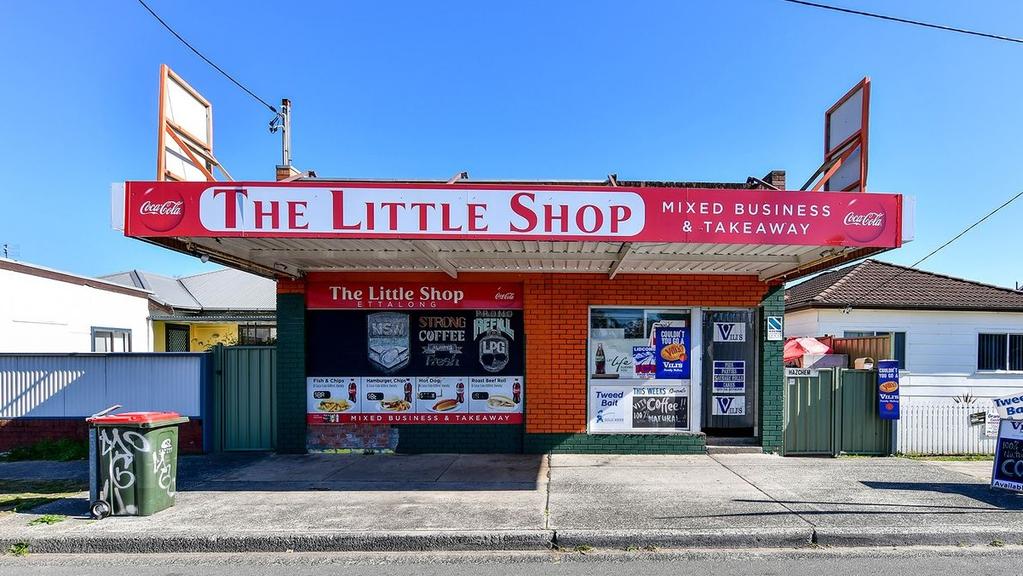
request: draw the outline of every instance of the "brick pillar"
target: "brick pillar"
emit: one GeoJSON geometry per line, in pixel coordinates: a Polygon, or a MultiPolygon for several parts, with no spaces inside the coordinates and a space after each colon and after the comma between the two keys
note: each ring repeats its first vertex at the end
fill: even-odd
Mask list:
{"type": "Polygon", "coordinates": [[[766,341],[766,316],[784,316],[784,285],[779,285],[770,288],[760,306],[759,322],[763,336],[760,340],[760,378],[761,386],[759,419],[764,453],[779,452],[782,446],[782,432],[784,401],[784,374],[783,355],[784,341],[766,341]]]}
{"type": "Polygon", "coordinates": [[[781,190],[786,190],[786,172],[783,170],[773,170],[766,175],[763,180],[781,190]]]}
{"type": "Polygon", "coordinates": [[[281,281],[278,286],[277,303],[277,314],[276,419],[276,449],[278,453],[304,453],[306,449],[306,417],[305,320],[306,316],[304,286],[296,282],[281,281]]]}

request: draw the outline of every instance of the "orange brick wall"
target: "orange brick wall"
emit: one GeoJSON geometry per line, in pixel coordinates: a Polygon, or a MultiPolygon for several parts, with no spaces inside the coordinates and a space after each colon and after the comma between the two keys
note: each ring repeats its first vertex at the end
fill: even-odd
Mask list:
{"type": "MultiPolygon", "coordinates": [[[[521,282],[524,290],[524,315],[526,346],[526,432],[531,433],[584,433],[586,429],[586,413],[587,327],[589,306],[694,306],[757,307],[768,290],[768,285],[753,276],[715,275],[622,275],[612,280],[602,274],[511,274],[482,273],[460,275],[459,282],[521,282]]],[[[441,274],[426,273],[412,274],[322,274],[310,274],[310,280],[345,279],[356,281],[393,281],[452,282],[451,278],[441,274]]]]}

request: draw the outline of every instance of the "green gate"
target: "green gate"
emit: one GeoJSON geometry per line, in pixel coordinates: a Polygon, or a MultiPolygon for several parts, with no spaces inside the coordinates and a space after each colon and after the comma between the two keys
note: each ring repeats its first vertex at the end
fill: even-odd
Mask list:
{"type": "Polygon", "coordinates": [[[844,369],[827,369],[813,370],[789,369],[786,374],[782,455],[837,455],[841,454],[888,455],[893,453],[893,422],[880,419],[876,390],[877,375],[876,371],[844,369]]]}
{"type": "Polygon", "coordinates": [[[879,415],[879,403],[877,393],[877,371],[871,370],[839,369],[839,387],[838,404],[835,409],[836,421],[836,438],[839,440],[836,453],[867,455],[889,455],[893,453],[892,435],[895,421],[882,420],[879,415]]]}
{"type": "Polygon", "coordinates": [[[218,346],[213,349],[214,365],[214,399],[215,413],[219,418],[214,427],[214,445],[224,451],[272,451],[276,444],[276,348],[271,346],[218,346]]]}

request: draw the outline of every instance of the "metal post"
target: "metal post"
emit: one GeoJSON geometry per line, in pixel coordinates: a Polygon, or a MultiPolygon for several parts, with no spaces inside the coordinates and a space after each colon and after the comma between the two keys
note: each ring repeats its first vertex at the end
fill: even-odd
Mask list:
{"type": "Polygon", "coordinates": [[[285,98],[281,100],[282,132],[282,165],[290,167],[292,158],[291,149],[290,126],[290,109],[291,105],[289,99],[285,98]]]}

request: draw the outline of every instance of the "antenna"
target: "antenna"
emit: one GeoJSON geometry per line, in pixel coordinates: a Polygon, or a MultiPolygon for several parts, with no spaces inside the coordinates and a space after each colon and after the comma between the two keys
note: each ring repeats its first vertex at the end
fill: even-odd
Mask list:
{"type": "Polygon", "coordinates": [[[291,138],[291,123],[290,118],[291,104],[289,99],[283,98],[281,101],[281,108],[277,115],[270,122],[269,129],[271,133],[276,133],[279,129],[282,139],[282,150],[281,165],[277,166],[277,177],[278,181],[290,178],[298,174],[298,172],[292,165],[291,138]]]}

